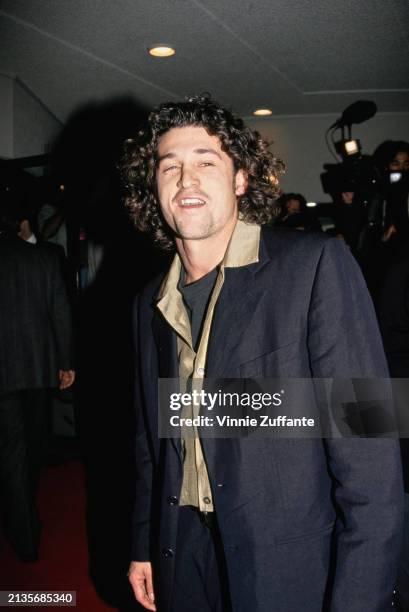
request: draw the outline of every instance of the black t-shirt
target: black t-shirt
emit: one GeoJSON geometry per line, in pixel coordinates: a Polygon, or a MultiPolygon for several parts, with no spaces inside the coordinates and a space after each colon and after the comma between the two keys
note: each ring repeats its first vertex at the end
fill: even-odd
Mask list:
{"type": "Polygon", "coordinates": [[[213,288],[215,284],[218,272],[218,268],[216,268],[200,279],[192,283],[186,284],[186,273],[182,266],[178,288],[182,295],[190,319],[193,348],[196,352],[197,350],[208,304],[213,288]]]}

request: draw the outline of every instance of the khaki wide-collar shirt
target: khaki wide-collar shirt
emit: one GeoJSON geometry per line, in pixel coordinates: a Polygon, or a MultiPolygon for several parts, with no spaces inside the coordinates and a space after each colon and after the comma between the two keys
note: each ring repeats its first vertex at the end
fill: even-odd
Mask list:
{"type": "MultiPolygon", "coordinates": [[[[182,295],[178,288],[182,264],[178,253],[174,258],[168,274],[161,285],[158,296],[157,307],[177,335],[177,342],[179,366],[179,375],[183,393],[186,389],[187,380],[191,379],[191,388],[200,391],[202,387],[206,369],[207,350],[214,310],[224,282],[226,268],[236,268],[258,262],[259,255],[260,227],[256,225],[250,225],[238,219],[223,260],[220,265],[214,287],[207,307],[198,348],[195,353],[192,342],[190,320],[182,295]]],[[[183,480],[179,501],[180,505],[193,505],[203,512],[214,512],[212,493],[200,439],[196,428],[191,428],[190,431],[182,431],[183,467],[183,480]]],[[[188,407],[183,416],[195,416],[199,412],[199,407],[188,407]]]]}

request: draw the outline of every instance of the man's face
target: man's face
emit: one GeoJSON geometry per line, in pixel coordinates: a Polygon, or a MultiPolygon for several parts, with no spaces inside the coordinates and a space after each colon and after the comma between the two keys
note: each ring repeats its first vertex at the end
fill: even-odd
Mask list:
{"type": "Polygon", "coordinates": [[[246,179],[243,170],[235,173],[232,159],[222,149],[218,137],[209,135],[203,127],[187,126],[170,130],[159,138],[157,153],[159,162],[156,177],[159,200],[164,218],[177,237],[187,240],[203,240],[212,236],[218,236],[222,239],[228,239],[234,228],[238,216],[237,197],[244,194],[246,189],[246,179]]]}
{"type": "Polygon", "coordinates": [[[296,199],[291,199],[286,202],[286,206],[287,214],[291,215],[300,213],[300,202],[296,199]]]}
{"type": "Polygon", "coordinates": [[[409,155],[406,151],[401,151],[396,153],[393,160],[389,164],[389,170],[393,172],[398,172],[405,171],[409,170],[409,155]]]}
{"type": "Polygon", "coordinates": [[[345,191],[347,192],[342,192],[341,196],[342,200],[342,202],[349,205],[353,203],[354,197],[354,192],[350,191],[345,191]]]}

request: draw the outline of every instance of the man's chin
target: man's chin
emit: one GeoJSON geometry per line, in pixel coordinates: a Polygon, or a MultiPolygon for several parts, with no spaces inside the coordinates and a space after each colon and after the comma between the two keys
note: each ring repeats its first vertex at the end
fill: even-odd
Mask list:
{"type": "Polygon", "coordinates": [[[175,234],[176,238],[178,238],[184,241],[188,241],[203,240],[209,237],[211,235],[208,233],[180,232],[175,234]]]}
{"type": "Polygon", "coordinates": [[[180,227],[180,226],[176,228],[175,236],[180,239],[184,241],[203,240],[209,237],[212,233],[211,227],[198,227],[193,225],[186,227],[180,227]]]}

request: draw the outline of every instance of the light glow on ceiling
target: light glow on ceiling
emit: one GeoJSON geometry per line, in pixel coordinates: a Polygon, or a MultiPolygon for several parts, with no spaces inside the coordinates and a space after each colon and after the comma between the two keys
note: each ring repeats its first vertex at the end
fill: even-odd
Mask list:
{"type": "Polygon", "coordinates": [[[164,44],[160,44],[162,45],[157,45],[149,48],[149,54],[155,57],[160,57],[160,58],[173,56],[176,52],[174,48],[164,44]]]}
{"type": "Polygon", "coordinates": [[[255,109],[257,110],[253,111],[253,115],[258,116],[267,116],[272,115],[272,110],[265,108],[261,108],[259,109],[255,109]]]}

